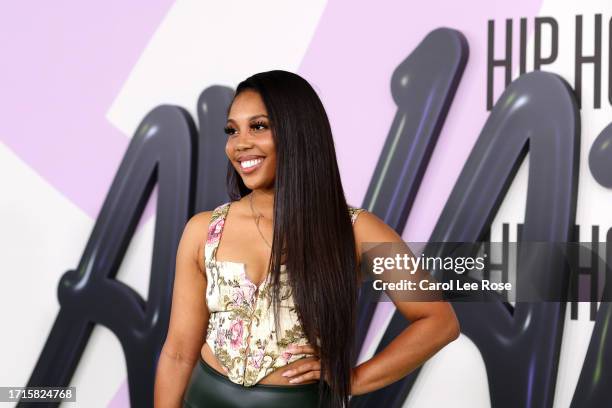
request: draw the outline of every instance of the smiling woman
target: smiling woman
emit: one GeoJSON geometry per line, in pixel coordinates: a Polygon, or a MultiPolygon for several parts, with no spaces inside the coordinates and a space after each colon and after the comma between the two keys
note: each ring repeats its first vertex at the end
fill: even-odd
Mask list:
{"type": "Polygon", "coordinates": [[[330,124],[320,99],[307,81],[295,74],[284,71],[270,71],[254,75],[239,84],[227,113],[225,154],[228,158],[227,186],[231,201],[193,216],[186,225],[178,249],[170,326],[158,365],[155,389],[156,406],[213,407],[346,407],[349,397],[379,389],[403,377],[459,335],[458,324],[452,308],[445,302],[396,303],[398,310],[413,323],[379,354],[353,368],[361,248],[363,242],[402,242],[396,232],[373,214],[346,202],[338,168],[330,124]]]}
{"type": "Polygon", "coordinates": [[[248,187],[257,185],[270,186],[274,180],[276,168],[276,153],[275,144],[269,122],[266,107],[259,93],[252,89],[246,89],[237,95],[229,108],[227,124],[224,129],[228,137],[226,148],[226,153],[230,161],[230,172],[236,169],[243,178],[244,185],[248,187]],[[253,148],[247,149],[251,144],[253,148]]]}

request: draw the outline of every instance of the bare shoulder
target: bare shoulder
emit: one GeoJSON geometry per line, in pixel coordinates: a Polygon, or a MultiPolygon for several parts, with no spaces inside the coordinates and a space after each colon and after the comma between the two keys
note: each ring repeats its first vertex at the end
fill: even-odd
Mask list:
{"type": "Polygon", "coordinates": [[[204,271],[204,245],[207,237],[208,229],[211,219],[213,211],[202,211],[192,216],[185,225],[182,238],[191,250],[193,254],[196,258],[201,271],[204,271]]]}
{"type": "Polygon", "coordinates": [[[354,224],[354,233],[358,242],[394,242],[402,240],[398,233],[376,215],[364,209],[359,214],[354,224]]]}
{"type": "Polygon", "coordinates": [[[392,228],[381,219],[373,213],[364,209],[358,215],[354,224],[353,224],[358,261],[360,262],[362,251],[362,243],[387,242],[402,242],[401,236],[392,228]]]}
{"type": "Polygon", "coordinates": [[[208,211],[203,211],[195,214],[191,217],[187,223],[188,224],[192,227],[198,228],[203,226],[207,227],[210,222],[213,212],[212,210],[208,211]]]}

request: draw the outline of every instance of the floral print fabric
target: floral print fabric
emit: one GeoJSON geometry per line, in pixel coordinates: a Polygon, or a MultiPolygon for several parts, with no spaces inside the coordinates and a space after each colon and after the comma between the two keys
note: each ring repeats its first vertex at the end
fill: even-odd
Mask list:
{"type": "MultiPolygon", "coordinates": [[[[280,312],[279,320],[281,333],[276,333],[270,292],[267,287],[268,279],[261,283],[259,288],[247,278],[244,263],[216,260],[216,251],[219,244],[226,216],[230,206],[230,202],[218,206],[213,210],[205,246],[205,261],[207,282],[206,293],[206,301],[210,314],[206,336],[206,341],[222,365],[227,368],[229,380],[247,387],[254,385],[274,370],[311,354],[292,354],[285,350],[291,344],[306,345],[308,341],[305,336],[296,311],[287,277],[286,265],[281,265],[280,312]]],[[[348,206],[353,224],[362,209],[348,206]]]]}

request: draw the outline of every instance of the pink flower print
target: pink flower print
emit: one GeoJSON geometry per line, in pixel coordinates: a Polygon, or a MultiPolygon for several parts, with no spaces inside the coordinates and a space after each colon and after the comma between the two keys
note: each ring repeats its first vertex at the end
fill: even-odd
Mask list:
{"type": "Polygon", "coordinates": [[[236,305],[240,305],[246,303],[252,305],[253,301],[253,297],[255,292],[255,289],[251,283],[243,279],[239,286],[232,287],[232,297],[233,301],[236,305]]]}
{"type": "Polygon", "coordinates": [[[250,359],[250,364],[252,364],[255,368],[259,368],[261,367],[261,363],[263,359],[264,355],[264,351],[258,348],[252,352],[250,359]]]}
{"type": "Polygon", "coordinates": [[[212,223],[209,228],[209,232],[206,244],[212,244],[217,243],[219,239],[224,225],[224,217],[220,217],[212,223]]]}
{"type": "Polygon", "coordinates": [[[241,287],[243,291],[243,293],[246,299],[252,304],[256,288],[253,284],[249,282],[245,282],[241,287]]]}
{"type": "Polygon", "coordinates": [[[238,319],[230,325],[231,340],[230,342],[232,349],[237,349],[242,346],[243,323],[242,319],[238,319]]]}
{"type": "Polygon", "coordinates": [[[241,287],[233,287],[232,290],[232,295],[233,293],[232,299],[235,304],[238,305],[242,304],[245,300],[245,297],[241,287]]]}
{"type": "Polygon", "coordinates": [[[288,352],[283,352],[281,356],[281,357],[285,362],[285,364],[288,363],[288,362],[293,354],[288,352]]]}

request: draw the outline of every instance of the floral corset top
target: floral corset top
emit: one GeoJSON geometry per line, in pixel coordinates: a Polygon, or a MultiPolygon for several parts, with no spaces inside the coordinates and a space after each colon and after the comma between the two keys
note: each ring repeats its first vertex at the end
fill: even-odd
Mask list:
{"type": "MultiPolygon", "coordinates": [[[[281,297],[279,312],[280,333],[276,333],[270,292],[267,286],[269,275],[258,287],[246,277],[245,265],[242,263],[216,260],[216,252],[220,241],[225,219],[231,202],[215,207],[212,214],[205,246],[205,260],[207,284],[206,301],[210,315],[206,336],[206,342],[222,365],[228,370],[228,377],[232,382],[248,387],[254,385],[271,372],[294,361],[312,355],[304,353],[296,354],[289,353],[286,349],[290,344],[304,345],[308,343],[297,314],[287,279],[287,271],[284,264],[280,266],[280,293],[281,297]]],[[[363,209],[349,206],[352,223],[363,209]]]]}

